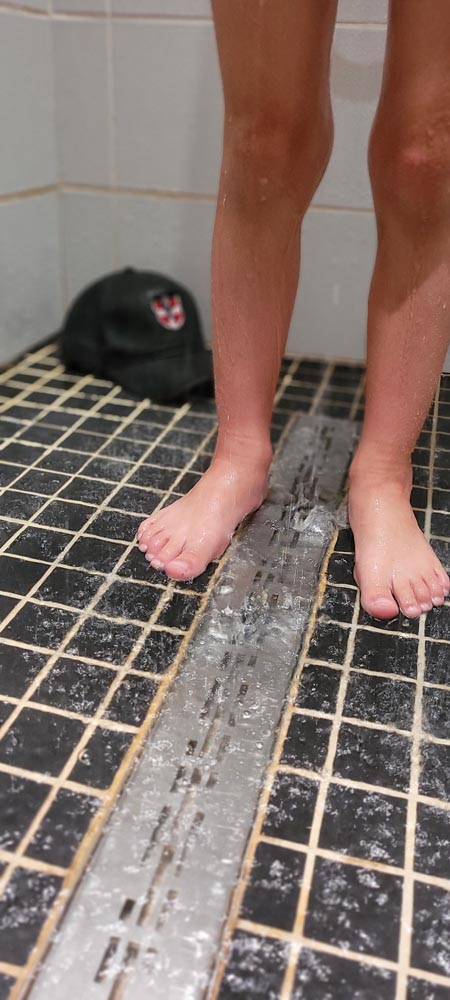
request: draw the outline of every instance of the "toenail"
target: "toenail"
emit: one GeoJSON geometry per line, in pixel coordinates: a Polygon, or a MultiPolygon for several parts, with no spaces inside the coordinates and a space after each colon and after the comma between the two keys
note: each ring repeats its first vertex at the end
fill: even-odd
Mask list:
{"type": "Polygon", "coordinates": [[[164,563],[157,559],[151,559],[151,565],[156,569],[160,569],[163,567],[164,563]]]}
{"type": "Polygon", "coordinates": [[[424,603],[420,605],[421,609],[423,612],[427,612],[432,609],[432,607],[430,603],[424,603]]]}
{"type": "Polygon", "coordinates": [[[147,545],[144,543],[139,543],[138,547],[141,552],[146,552],[147,550],[147,545]]]}
{"type": "Polygon", "coordinates": [[[417,613],[421,610],[416,606],[407,606],[405,610],[406,615],[417,615],[417,613]]]}
{"type": "Polygon", "coordinates": [[[176,567],[177,571],[181,571],[182,573],[187,572],[189,568],[187,563],[180,561],[181,562],[176,561],[176,567]]]}
{"type": "Polygon", "coordinates": [[[442,597],[433,596],[432,599],[433,605],[442,605],[444,601],[444,598],[442,597]]]}

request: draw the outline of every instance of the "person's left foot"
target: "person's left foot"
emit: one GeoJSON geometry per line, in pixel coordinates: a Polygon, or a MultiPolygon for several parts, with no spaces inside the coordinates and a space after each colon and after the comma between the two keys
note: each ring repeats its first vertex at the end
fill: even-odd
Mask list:
{"type": "Polygon", "coordinates": [[[389,619],[398,615],[399,609],[407,617],[415,617],[443,603],[450,590],[450,578],[419,528],[409,501],[412,480],[411,467],[381,468],[365,458],[364,462],[354,460],[351,467],[348,506],[349,521],[355,539],[355,558],[354,577],[361,591],[361,603],[366,612],[378,619],[389,619]]]}

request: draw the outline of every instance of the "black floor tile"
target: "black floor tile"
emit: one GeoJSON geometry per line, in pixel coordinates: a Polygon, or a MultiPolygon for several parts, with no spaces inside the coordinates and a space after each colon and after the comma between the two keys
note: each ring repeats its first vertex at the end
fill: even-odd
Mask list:
{"type": "Polygon", "coordinates": [[[314,951],[307,948],[302,948],[299,959],[292,996],[292,1000],[355,1000],[394,1000],[396,988],[396,975],[389,970],[355,961],[336,955],[329,955],[314,951]]]}
{"type": "Polygon", "coordinates": [[[152,493],[150,490],[139,489],[132,486],[124,486],[117,491],[114,496],[110,498],[108,506],[116,508],[121,510],[128,511],[148,516],[161,501],[161,494],[152,493]]]}
{"type": "Polygon", "coordinates": [[[449,1000],[450,992],[448,986],[442,986],[422,980],[410,978],[408,981],[408,987],[407,1000],[449,1000]]]}
{"type": "Polygon", "coordinates": [[[8,1000],[13,988],[18,981],[11,976],[0,973],[0,1000],[8,1000]]]}
{"type": "Polygon", "coordinates": [[[95,572],[106,573],[112,572],[116,564],[126,549],[126,545],[110,540],[106,541],[86,535],[75,541],[64,557],[64,563],[70,566],[95,572]]]}
{"type": "Polygon", "coordinates": [[[6,617],[18,603],[18,598],[0,594],[0,621],[5,619],[6,617]]]}
{"type": "Polygon", "coordinates": [[[415,639],[373,630],[356,629],[354,652],[352,662],[352,667],[415,678],[417,674],[417,666],[418,644],[415,639]]]}
{"type": "Polygon", "coordinates": [[[71,780],[96,788],[108,788],[112,782],[116,773],[131,742],[132,738],[131,734],[106,729],[97,727],[80,756],[70,775],[71,780]]]}
{"type": "Polygon", "coordinates": [[[136,442],[124,438],[116,437],[102,448],[102,457],[108,457],[123,460],[134,463],[140,460],[148,449],[148,443],[144,442],[136,442]]]}
{"type": "Polygon", "coordinates": [[[446,685],[450,685],[450,645],[446,642],[425,641],[425,678],[426,682],[446,685]]]}
{"type": "Polygon", "coordinates": [[[422,725],[423,732],[444,739],[450,739],[450,690],[446,691],[438,688],[432,688],[424,687],[423,694],[422,725]]]}
{"type": "Polygon", "coordinates": [[[41,459],[38,464],[40,468],[63,473],[69,475],[77,473],[87,461],[87,455],[66,450],[62,447],[53,450],[46,456],[41,459]]]}
{"type": "Polygon", "coordinates": [[[0,588],[5,591],[10,593],[24,596],[31,590],[43,575],[44,573],[48,572],[49,566],[43,562],[29,561],[23,558],[14,558],[3,554],[0,558],[0,588]]]}
{"type": "Polygon", "coordinates": [[[300,768],[319,772],[323,768],[328,750],[329,737],[332,724],[330,720],[312,717],[299,714],[293,714],[281,755],[281,763],[300,768]]]}
{"type": "Polygon", "coordinates": [[[26,851],[28,857],[63,867],[68,867],[99,807],[99,800],[92,796],[87,796],[62,787],[58,792],[48,812],[41,823],[26,851]]]}
{"type": "Polygon", "coordinates": [[[85,524],[95,511],[95,507],[79,504],[66,502],[62,500],[55,500],[50,502],[38,516],[35,520],[36,524],[48,525],[72,532],[78,532],[85,524]]]}
{"type": "Polygon", "coordinates": [[[166,672],[173,662],[179,650],[181,643],[185,637],[183,634],[175,634],[161,630],[161,631],[154,630],[148,635],[133,662],[133,667],[141,671],[158,674],[166,672]]]}
{"type": "Polygon", "coordinates": [[[295,702],[296,706],[310,710],[333,714],[335,712],[338,693],[341,680],[341,671],[323,666],[318,666],[306,663],[301,674],[299,689],[295,702]]]}
{"type": "Polygon", "coordinates": [[[46,501],[45,497],[20,492],[13,490],[6,490],[0,498],[0,515],[23,520],[27,520],[35,514],[46,501]]]}
{"type": "Polygon", "coordinates": [[[68,476],[60,473],[45,471],[38,469],[32,469],[20,475],[15,484],[15,488],[26,492],[43,494],[49,497],[59,491],[68,481],[68,476]]]}
{"type": "Polygon", "coordinates": [[[18,441],[15,441],[8,444],[0,450],[0,459],[1,463],[14,463],[28,467],[37,462],[39,458],[43,455],[44,451],[42,447],[24,444],[18,441]]]}
{"type": "Polygon", "coordinates": [[[356,591],[344,587],[332,586],[327,586],[319,609],[319,613],[341,622],[351,623],[353,615],[354,607],[356,596],[356,591]]]}
{"type": "Polygon", "coordinates": [[[95,480],[91,480],[82,476],[76,476],[61,492],[61,497],[93,505],[98,505],[104,502],[115,487],[113,483],[106,483],[95,480]]]}
{"type": "Polygon", "coordinates": [[[133,470],[133,464],[127,462],[106,458],[98,457],[93,459],[83,468],[83,473],[87,478],[99,479],[118,483],[133,470]]]}
{"type": "Polygon", "coordinates": [[[404,849],[407,805],[404,799],[393,797],[373,791],[330,784],[327,795],[319,842],[319,847],[358,858],[402,867],[404,863],[404,849]]]}
{"type": "Polygon", "coordinates": [[[304,865],[304,855],[296,851],[266,843],[261,841],[256,850],[240,912],[241,918],[285,930],[291,930],[295,919],[304,865]]]}
{"type": "Polygon", "coordinates": [[[0,742],[0,762],[44,774],[55,775],[59,774],[82,734],[85,725],[80,721],[26,707],[25,706],[0,742]]]}
{"type": "Polygon", "coordinates": [[[382,786],[400,791],[407,791],[409,787],[410,771],[410,741],[408,737],[395,733],[343,723],[340,728],[333,772],[335,776],[377,786],[382,786]]]}
{"type": "MultiPolygon", "coordinates": [[[[158,624],[181,629],[188,629],[192,623],[199,609],[201,599],[196,597],[174,592],[172,596],[163,607],[158,617],[158,624]]],[[[163,577],[160,574],[160,583],[163,577]]]]}
{"type": "Polygon", "coordinates": [[[417,817],[414,866],[416,871],[445,879],[449,879],[450,827],[450,812],[445,809],[441,809],[435,806],[418,803],[417,817]]]}
{"type": "Polygon", "coordinates": [[[78,631],[70,641],[66,651],[72,654],[103,661],[117,665],[122,665],[133,648],[141,633],[141,628],[131,624],[123,624],[91,616],[85,620],[78,631]]]}
{"type": "Polygon", "coordinates": [[[335,663],[339,665],[344,663],[347,647],[349,630],[333,622],[329,622],[320,618],[317,623],[308,648],[308,655],[312,658],[320,659],[330,663],[335,663]]]}
{"type": "Polygon", "coordinates": [[[17,613],[2,632],[1,637],[44,648],[57,649],[65,637],[67,633],[77,620],[77,615],[60,608],[54,608],[27,603],[17,613]]]}
{"type": "Polygon", "coordinates": [[[381,724],[394,726],[399,729],[410,730],[412,726],[416,691],[416,686],[410,683],[377,676],[371,676],[351,670],[345,698],[343,712],[344,716],[381,724]]]}
{"type": "Polygon", "coordinates": [[[265,815],[262,831],[265,835],[304,844],[308,843],[318,792],[318,782],[298,775],[279,772],[275,777],[265,815]]]}
{"type": "Polygon", "coordinates": [[[421,794],[446,801],[450,801],[450,745],[433,743],[423,740],[421,748],[421,769],[419,790],[421,794]]]}
{"type": "Polygon", "coordinates": [[[282,942],[238,931],[233,935],[225,974],[219,990],[218,1000],[278,1000],[287,962],[288,946],[282,942]]]}
{"type": "MultiPolygon", "coordinates": [[[[99,434],[86,432],[84,429],[75,431],[64,439],[64,447],[67,449],[87,454],[95,454],[105,446],[105,437],[99,434]]],[[[87,462],[87,457],[84,458],[87,462]]]]}
{"type": "Polygon", "coordinates": [[[355,581],[353,575],[354,558],[353,554],[348,554],[337,552],[331,555],[328,563],[327,578],[330,583],[349,585],[355,586],[355,581]]]}
{"type": "Polygon", "coordinates": [[[108,692],[111,685],[115,679],[116,674],[114,670],[63,657],[56,662],[33,695],[33,701],[88,716],[93,715],[108,692]]]}
{"type": "Polygon", "coordinates": [[[31,822],[48,794],[49,786],[41,782],[35,782],[21,776],[10,774],[0,770],[0,812],[2,819],[0,833],[0,846],[2,850],[14,851],[27,831],[31,822]]]}
{"type": "Polygon", "coordinates": [[[48,660],[48,656],[36,651],[0,642],[0,694],[18,698],[23,695],[36,676],[42,669],[48,660]]]}
{"type": "Polygon", "coordinates": [[[414,889],[414,907],[412,952],[411,963],[413,967],[447,976],[450,976],[450,893],[446,890],[433,885],[416,882],[414,889]]]}
{"type": "Polygon", "coordinates": [[[396,960],[397,956],[402,894],[402,878],[370,869],[317,858],[313,878],[304,932],[305,936],[345,949],[377,956],[390,960],[396,960]]]}
{"type": "Polygon", "coordinates": [[[57,530],[49,530],[42,527],[29,526],[23,529],[20,535],[8,546],[7,553],[10,554],[23,556],[32,559],[41,560],[52,562],[62,553],[64,549],[72,539],[73,536],[69,533],[57,530]]]}
{"type": "MultiPolygon", "coordinates": [[[[439,536],[450,537],[450,514],[436,513],[432,512],[431,517],[431,534],[439,536]]],[[[446,453],[450,456],[450,452],[446,453]]]]}
{"type": "MultiPolygon", "coordinates": [[[[425,635],[430,638],[446,640],[450,640],[450,605],[446,604],[435,608],[431,611],[427,613],[425,620],[425,635]]],[[[448,648],[450,655],[450,641],[448,648]]]]}
{"type": "Polygon", "coordinates": [[[103,510],[96,516],[87,529],[88,533],[100,536],[103,538],[112,539],[128,543],[133,540],[142,521],[141,517],[110,510],[103,510]]]}
{"type": "Polygon", "coordinates": [[[118,687],[105,713],[106,718],[125,724],[135,726],[140,726],[146,717],[151,704],[157,691],[157,683],[149,678],[129,674],[118,687]]]}
{"type": "Polygon", "coordinates": [[[85,608],[90,602],[105,579],[98,575],[67,568],[63,566],[57,566],[52,570],[47,578],[33,595],[36,600],[59,604],[79,609],[85,608]]]}
{"type": "Polygon", "coordinates": [[[26,870],[18,867],[13,872],[7,884],[0,902],[0,924],[2,931],[0,938],[0,961],[21,965],[25,964],[37,940],[41,928],[47,917],[61,887],[62,879],[56,876],[26,870]]]}
{"type": "Polygon", "coordinates": [[[117,618],[124,618],[133,620],[148,621],[164,594],[164,590],[149,586],[117,580],[109,588],[96,606],[96,612],[117,618]]]}

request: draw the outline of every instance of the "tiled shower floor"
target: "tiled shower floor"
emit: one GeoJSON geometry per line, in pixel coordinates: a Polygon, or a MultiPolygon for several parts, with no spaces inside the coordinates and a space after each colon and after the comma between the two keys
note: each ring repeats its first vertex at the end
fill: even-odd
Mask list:
{"type": "MultiPolygon", "coordinates": [[[[133,544],[133,535],[142,515],[186,492],[209,463],[214,444],[215,403],[202,399],[174,408],[138,402],[108,383],[66,374],[52,345],[32,353],[0,377],[0,590],[0,1000],[21,995],[95,843],[172,680],[207,599],[218,565],[190,584],[175,585],[150,568],[133,544]]],[[[212,988],[219,1000],[290,997],[303,1000],[347,997],[440,1000],[450,996],[450,740],[447,605],[414,622],[375,623],[360,612],[351,572],[351,536],[342,529],[333,542],[263,797],[264,812],[254,830],[227,929],[228,942],[212,988]]],[[[362,419],[363,367],[286,358],[283,365],[273,422],[274,444],[298,411],[362,419]]],[[[450,380],[443,376],[438,410],[430,415],[416,451],[414,506],[444,564],[449,565],[450,380]]]]}

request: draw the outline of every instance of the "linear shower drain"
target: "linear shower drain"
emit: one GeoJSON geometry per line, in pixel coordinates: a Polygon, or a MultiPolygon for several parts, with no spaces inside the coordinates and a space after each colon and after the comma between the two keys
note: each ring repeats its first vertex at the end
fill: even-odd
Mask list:
{"type": "Polygon", "coordinates": [[[272,472],[270,496],[231,545],[227,561],[186,654],[184,662],[139,760],[32,990],[32,1000],[60,1000],[61,996],[94,1000],[197,1000],[205,996],[230,898],[237,879],[286,692],[297,661],[316,588],[321,564],[334,528],[344,479],[360,426],[352,422],[300,416],[287,436],[272,472]]]}

